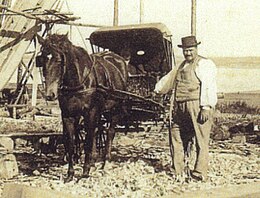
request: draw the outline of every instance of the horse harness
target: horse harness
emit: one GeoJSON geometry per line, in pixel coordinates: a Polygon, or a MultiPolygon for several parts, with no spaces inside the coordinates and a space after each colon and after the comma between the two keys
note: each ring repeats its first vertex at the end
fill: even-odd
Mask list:
{"type": "MultiPolygon", "coordinates": [[[[96,91],[106,92],[106,94],[109,90],[112,91],[115,89],[112,82],[108,69],[103,65],[101,61],[102,57],[105,61],[106,60],[104,56],[109,54],[108,52],[104,52],[102,53],[97,55],[91,56],[89,56],[91,60],[92,64],[88,72],[84,78],[84,79],[80,84],[80,85],[73,87],[66,86],[61,83],[60,84],[58,89],[59,91],[58,92],[60,96],[66,95],[85,94],[91,94],[96,91]],[[98,79],[97,69],[96,66],[99,65],[102,67],[108,82],[108,87],[104,86],[104,85],[99,84],[98,79]],[[86,87],[85,83],[88,79],[91,73],[93,71],[96,84],[96,87],[86,87]]],[[[64,52],[60,51],[60,53],[62,56],[63,64],[63,68],[61,81],[62,83],[66,72],[66,64],[67,66],[66,56],[64,52]]],[[[121,72],[122,71],[118,71],[123,81],[126,82],[121,72]]],[[[87,67],[86,64],[85,67],[87,67]]]]}

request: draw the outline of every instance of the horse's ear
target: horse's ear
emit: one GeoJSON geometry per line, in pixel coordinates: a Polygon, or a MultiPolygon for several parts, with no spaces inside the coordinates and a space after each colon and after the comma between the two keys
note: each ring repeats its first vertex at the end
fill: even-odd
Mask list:
{"type": "Polygon", "coordinates": [[[37,34],[38,43],[39,42],[42,46],[45,40],[44,39],[44,38],[37,34]]]}

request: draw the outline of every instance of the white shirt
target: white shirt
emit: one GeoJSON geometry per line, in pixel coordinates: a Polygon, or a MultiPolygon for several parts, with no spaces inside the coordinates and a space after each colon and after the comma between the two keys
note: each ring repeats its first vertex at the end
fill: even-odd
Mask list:
{"type": "Polygon", "coordinates": [[[215,64],[212,60],[203,58],[198,62],[198,66],[195,68],[195,72],[197,76],[201,82],[200,102],[200,106],[209,106],[213,108],[214,108],[217,102],[217,88],[216,81],[217,69],[215,64]]]}
{"type": "MultiPolygon", "coordinates": [[[[203,58],[199,60],[198,65],[195,69],[195,71],[196,75],[201,82],[200,101],[200,106],[205,107],[210,107],[214,108],[217,102],[217,90],[216,79],[217,69],[215,64],[212,60],[203,58]]],[[[158,81],[155,87],[155,92],[159,94],[164,94],[168,92],[174,87],[175,87],[175,80],[178,69],[175,66],[171,71],[158,81]]]]}

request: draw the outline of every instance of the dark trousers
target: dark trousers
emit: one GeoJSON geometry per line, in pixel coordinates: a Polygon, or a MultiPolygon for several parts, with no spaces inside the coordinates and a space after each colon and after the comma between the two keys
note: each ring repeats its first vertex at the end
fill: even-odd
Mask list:
{"type": "Polygon", "coordinates": [[[173,164],[177,175],[178,174],[182,174],[184,171],[184,152],[187,152],[188,145],[194,136],[195,138],[197,155],[194,170],[198,172],[203,176],[206,177],[207,175],[209,156],[209,138],[212,125],[212,109],[211,111],[211,115],[209,120],[203,124],[198,123],[198,118],[200,110],[199,104],[199,100],[192,100],[194,101],[177,102],[176,107],[176,112],[173,119],[172,135],[173,149],[173,153],[174,155],[173,160],[173,164]]]}

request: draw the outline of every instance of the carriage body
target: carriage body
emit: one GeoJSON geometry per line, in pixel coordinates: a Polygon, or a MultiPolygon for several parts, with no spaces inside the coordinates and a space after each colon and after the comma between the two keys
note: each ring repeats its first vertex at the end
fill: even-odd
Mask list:
{"type": "Polygon", "coordinates": [[[101,28],[95,31],[91,34],[89,39],[91,44],[93,53],[98,53],[104,51],[111,51],[122,56],[125,51],[132,57],[128,61],[128,71],[127,92],[114,93],[115,96],[119,95],[126,99],[125,101],[130,117],[122,122],[128,122],[128,124],[134,124],[139,123],[142,121],[157,121],[162,118],[161,114],[163,113],[164,109],[162,97],[154,96],[153,92],[156,83],[160,78],[171,70],[174,62],[174,55],[172,47],[171,33],[163,23],[151,23],[147,24],[131,25],[107,27],[101,28]]]}

